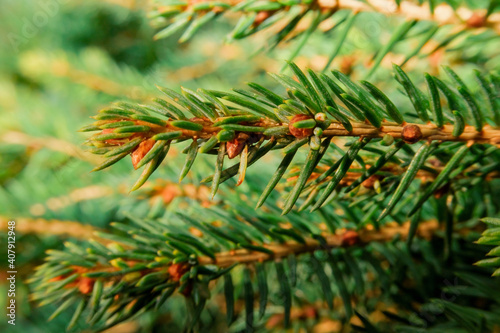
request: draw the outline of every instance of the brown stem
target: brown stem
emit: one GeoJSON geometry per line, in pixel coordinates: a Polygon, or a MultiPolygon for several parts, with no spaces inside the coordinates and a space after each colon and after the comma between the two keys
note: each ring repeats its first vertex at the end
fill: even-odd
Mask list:
{"type": "MultiPolygon", "coordinates": [[[[410,123],[405,122],[400,125],[396,123],[384,121],[381,127],[377,128],[367,122],[352,122],[353,131],[346,130],[342,124],[337,122],[332,122],[328,128],[324,130],[323,136],[344,136],[355,137],[382,138],[386,135],[389,135],[396,139],[404,139],[403,130],[417,130],[422,133],[418,140],[459,141],[472,141],[475,143],[483,143],[500,144],[500,128],[495,128],[489,125],[485,125],[481,131],[477,131],[475,127],[470,125],[466,125],[462,134],[458,136],[453,136],[454,125],[444,125],[440,128],[430,122],[426,124],[410,123]]],[[[163,133],[173,131],[182,131],[181,139],[198,138],[207,139],[218,133],[222,128],[213,125],[213,122],[205,118],[191,118],[190,121],[202,125],[203,129],[199,132],[177,128],[167,121],[166,127],[142,121],[135,121],[137,125],[146,125],[152,128],[150,133],[140,135],[151,136],[159,133],[163,133]]],[[[290,124],[284,123],[278,124],[275,122],[263,118],[259,121],[251,125],[253,126],[269,128],[279,125],[281,126],[290,124]]],[[[306,120],[309,117],[304,116],[306,120]]]]}
{"type": "MultiPolygon", "coordinates": [[[[458,136],[453,136],[453,125],[444,125],[441,129],[431,123],[427,124],[405,123],[401,125],[390,122],[383,122],[381,127],[377,128],[370,124],[366,123],[352,123],[353,130],[349,131],[344,128],[342,124],[334,122],[323,132],[323,137],[356,137],[379,138],[389,135],[396,139],[402,139],[408,142],[408,137],[403,134],[403,130],[410,129],[416,129],[420,132],[417,138],[412,138],[413,142],[422,141],[458,141],[474,143],[489,143],[495,145],[500,145],[500,129],[485,125],[482,131],[478,132],[474,127],[469,125],[465,126],[463,133],[458,136]]],[[[182,138],[184,139],[197,137],[206,139],[216,134],[221,129],[218,127],[213,127],[210,122],[200,120],[194,121],[204,125],[204,129],[200,132],[195,132],[186,130],[182,130],[183,133],[182,138]]],[[[253,125],[269,128],[277,125],[275,123],[264,120],[253,125]]],[[[179,130],[168,124],[167,127],[159,127],[153,134],[175,130],[179,130]]]]}
{"type": "MultiPolygon", "coordinates": [[[[393,222],[378,230],[373,230],[372,226],[357,232],[340,230],[338,234],[325,235],[326,247],[323,247],[316,239],[306,238],[305,244],[289,241],[284,243],[268,244],[261,245],[267,249],[273,251],[274,255],[241,249],[225,252],[217,253],[215,261],[208,257],[199,257],[199,263],[203,265],[214,264],[220,267],[228,267],[234,264],[244,264],[268,261],[283,258],[293,254],[297,255],[327,248],[334,248],[347,247],[351,245],[365,245],[371,242],[384,242],[392,240],[398,235],[404,240],[408,235],[411,222],[406,222],[401,225],[393,222]]],[[[81,239],[96,239],[94,233],[97,229],[91,226],[81,224],[77,222],[26,218],[16,218],[16,231],[23,233],[29,233],[59,235],[66,235],[81,239]]],[[[417,235],[428,240],[440,228],[436,219],[419,223],[417,235]]],[[[7,230],[9,218],[0,217],[0,230],[7,230]]],[[[97,239],[101,243],[110,243],[106,240],[97,239]]]]}
{"type": "Polygon", "coordinates": [[[484,126],[482,131],[478,132],[472,125],[465,126],[464,132],[458,137],[453,136],[453,125],[445,125],[441,128],[431,124],[421,125],[423,124],[408,124],[400,125],[393,123],[383,123],[382,127],[378,129],[371,125],[364,123],[353,123],[353,129],[350,133],[340,123],[332,123],[329,128],[324,131],[323,136],[348,136],[357,137],[380,138],[389,135],[396,139],[404,139],[402,132],[406,126],[417,126],[420,130],[422,135],[419,140],[460,141],[478,143],[488,143],[496,145],[500,145],[500,129],[494,128],[488,125],[484,126]]]}
{"type": "MultiPolygon", "coordinates": [[[[28,68],[32,75],[50,74],[58,77],[67,78],[73,82],[87,87],[95,91],[103,92],[110,95],[121,97],[126,96],[135,100],[142,101],[146,101],[161,96],[150,88],[140,84],[129,84],[124,81],[120,81],[120,77],[108,77],[98,74],[92,72],[92,68],[80,68],[63,56],[49,56],[45,54],[37,54],[37,68],[28,68]]],[[[190,66],[186,66],[174,71],[169,71],[169,80],[179,82],[191,80],[215,72],[222,65],[218,62],[213,60],[208,60],[204,62],[190,66]]],[[[121,5],[128,7],[125,3],[121,5]]],[[[123,0],[114,0],[120,2],[123,0]]]]}
{"type": "MultiPolygon", "coordinates": [[[[267,244],[262,246],[267,249],[273,251],[274,255],[270,255],[266,253],[240,249],[228,252],[224,252],[216,254],[216,260],[206,257],[199,257],[199,263],[203,265],[214,264],[220,267],[228,267],[234,264],[241,264],[261,262],[283,258],[293,254],[301,254],[318,250],[324,249],[317,240],[308,237],[305,244],[301,244],[293,241],[289,241],[281,244],[267,244]]],[[[336,248],[350,246],[352,240],[356,238],[356,244],[367,244],[374,241],[382,242],[391,240],[398,235],[405,239],[408,234],[410,226],[410,221],[400,225],[394,223],[379,230],[372,230],[366,229],[358,232],[356,237],[353,231],[348,231],[343,234],[338,234],[325,236],[327,244],[326,248],[336,248]]],[[[438,229],[440,224],[435,220],[434,220],[419,223],[418,236],[429,239],[438,229]]]]}
{"type": "MultiPolygon", "coordinates": [[[[294,241],[290,241],[282,243],[265,244],[261,246],[273,252],[273,256],[263,252],[252,251],[241,249],[225,252],[215,253],[215,260],[209,257],[203,256],[198,258],[199,265],[216,265],[221,268],[229,267],[235,264],[250,264],[254,263],[281,259],[287,257],[292,254],[298,255],[319,250],[348,247],[354,245],[364,245],[374,242],[385,242],[393,240],[397,236],[404,240],[408,236],[410,228],[410,222],[406,222],[400,225],[394,222],[386,225],[379,230],[374,230],[372,226],[357,232],[339,229],[337,234],[323,235],[326,241],[325,245],[320,244],[317,240],[310,238],[305,238],[305,244],[298,243],[294,241]]],[[[439,228],[439,224],[437,220],[428,220],[430,221],[421,222],[417,231],[417,235],[426,239],[430,239],[439,228]]],[[[117,268],[105,267],[105,268],[93,269],[90,271],[113,271],[117,268]]],[[[166,267],[160,267],[155,270],[164,270],[166,267]]],[[[6,221],[0,220],[0,227],[2,221],[6,226],[6,221]]],[[[180,267],[180,264],[175,264],[174,266],[180,267]]],[[[105,243],[110,241],[104,240],[105,243]]]]}

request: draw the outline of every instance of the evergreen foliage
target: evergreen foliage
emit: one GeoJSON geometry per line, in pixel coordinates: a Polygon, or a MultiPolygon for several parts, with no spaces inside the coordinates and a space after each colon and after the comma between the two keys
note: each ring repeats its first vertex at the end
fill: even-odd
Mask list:
{"type": "MultiPolygon", "coordinates": [[[[52,2],[36,5],[28,1],[9,2],[0,20],[0,32],[9,52],[0,52],[0,117],[0,225],[4,234],[16,231],[16,329],[25,332],[101,331],[176,332],[495,332],[500,329],[500,41],[500,2],[459,0],[209,1],[152,0],[147,2],[52,2]],[[39,25],[42,13],[49,18],[39,25]]],[[[7,258],[8,243],[2,241],[1,252],[7,258]]],[[[13,327],[2,321],[0,329],[8,331],[13,327]]]]}

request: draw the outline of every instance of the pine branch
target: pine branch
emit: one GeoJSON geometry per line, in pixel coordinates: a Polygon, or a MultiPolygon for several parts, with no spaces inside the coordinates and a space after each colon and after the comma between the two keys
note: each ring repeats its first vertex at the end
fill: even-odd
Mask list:
{"type": "MultiPolygon", "coordinates": [[[[367,78],[372,75],[398,42],[414,38],[419,45],[407,55],[401,66],[420,52],[423,46],[433,38],[437,31],[447,30],[440,28],[446,25],[454,25],[456,29],[437,39],[438,44],[431,53],[444,48],[450,48],[450,43],[463,34],[472,36],[464,46],[469,48],[475,43],[474,35],[483,33],[485,29],[478,29],[489,27],[493,34],[500,33],[500,14],[495,12],[495,3],[491,2],[488,8],[471,10],[467,8],[453,6],[449,3],[443,3],[437,6],[431,0],[421,6],[408,1],[379,0],[361,1],[356,0],[282,1],[249,1],[214,2],[206,1],[193,3],[188,1],[174,2],[166,1],[154,6],[150,15],[155,25],[162,27],[168,25],[155,35],[155,39],[165,38],[183,30],[178,42],[186,42],[206,24],[216,19],[226,12],[235,13],[240,16],[240,20],[226,38],[229,41],[245,38],[263,30],[270,30],[266,44],[256,52],[273,50],[278,44],[295,39],[299,39],[287,60],[292,61],[299,54],[315,31],[320,30],[327,34],[332,30],[340,30],[333,46],[324,70],[328,69],[345,44],[348,34],[353,30],[361,30],[361,20],[357,19],[361,12],[371,12],[384,14],[390,16],[400,16],[405,19],[401,24],[388,32],[391,36],[390,40],[378,49],[371,60],[373,64],[368,73],[367,78]],[[426,33],[422,40],[421,32],[415,33],[421,26],[426,33]],[[350,11],[349,15],[344,15],[345,10],[350,11]],[[330,23],[334,20],[335,24],[330,23]]],[[[480,46],[485,47],[484,41],[480,46]]]]}
{"type": "Polygon", "coordinates": [[[180,198],[193,200],[199,203],[203,206],[207,207],[216,203],[216,202],[210,200],[210,189],[208,186],[202,185],[197,186],[192,184],[179,184],[172,181],[167,181],[159,179],[153,182],[149,182],[145,184],[145,187],[138,196],[138,200],[144,199],[148,199],[153,202],[159,198],[164,205],[168,205],[175,199],[180,198]]]}
{"type": "MultiPolygon", "coordinates": [[[[193,303],[192,316],[203,310],[209,297],[209,283],[224,276],[226,304],[235,299],[235,283],[247,283],[239,279],[232,283],[231,272],[243,269],[252,288],[256,288],[260,297],[260,313],[265,314],[268,297],[262,298],[273,282],[290,283],[287,293],[291,293],[291,287],[297,283],[296,260],[308,265],[324,291],[322,295],[329,307],[333,302],[332,283],[338,288],[347,320],[352,315],[351,301],[365,294],[357,288],[380,288],[379,280],[385,291],[389,289],[389,278],[379,266],[385,255],[396,268],[402,266],[393,262],[392,256],[401,257],[406,266],[408,262],[402,247],[395,247],[393,255],[382,250],[382,258],[373,257],[381,242],[393,246],[405,239],[410,240],[417,234],[424,239],[418,247],[430,246],[429,242],[442,233],[443,226],[436,221],[421,221],[419,216],[406,223],[387,222],[380,225],[367,225],[360,219],[368,209],[359,204],[344,206],[343,216],[336,207],[321,208],[318,213],[304,215],[292,212],[286,218],[277,216],[276,203],[272,201],[259,212],[249,206],[247,197],[237,197],[233,191],[224,194],[223,202],[205,209],[191,202],[189,212],[179,204],[178,214],[169,213],[166,218],[158,219],[129,217],[132,224],[125,222],[113,223],[114,233],[97,232],[96,236],[106,241],[91,241],[78,245],[67,242],[65,251],[49,251],[46,263],[38,268],[31,282],[34,286],[32,298],[42,304],[60,303],[52,318],[69,308],[77,307],[70,328],[87,312],[88,324],[97,329],[105,329],[149,310],[157,310],[175,294],[182,294],[193,303]],[[352,274],[338,268],[339,262],[346,260],[359,269],[355,291],[344,283],[344,279],[352,274]],[[269,276],[271,269],[282,271],[285,262],[288,269],[286,276],[280,273],[276,282],[269,276]],[[373,271],[367,270],[367,263],[374,268],[378,275],[376,286],[371,285],[373,271]],[[331,275],[326,273],[324,265],[329,265],[333,271],[331,275]],[[339,218],[346,222],[338,223],[339,218]],[[256,272],[252,274],[254,265],[256,272]]],[[[253,313],[254,302],[248,302],[255,294],[245,292],[245,313],[253,313]]],[[[292,302],[284,304],[284,327],[290,322],[292,302]]],[[[467,229],[463,230],[458,227],[455,236],[467,238],[467,229]]],[[[479,194],[472,186],[466,195],[474,197],[479,194]]],[[[229,323],[233,321],[234,310],[228,309],[229,323]]],[[[252,328],[254,320],[247,317],[244,322],[252,328]]],[[[429,207],[423,207],[423,215],[431,214],[429,207]]],[[[394,212],[397,222],[404,214],[394,212]]],[[[304,284],[310,285],[309,278],[304,284]]]]}
{"type": "MultiPolygon", "coordinates": [[[[394,176],[401,176],[407,171],[407,167],[403,168],[397,165],[387,165],[378,170],[378,174],[367,176],[362,173],[359,168],[351,167],[346,173],[344,177],[337,186],[350,188],[359,186],[360,183],[363,188],[369,190],[378,188],[380,190],[380,183],[384,177],[389,175],[394,176]]],[[[445,170],[445,166],[440,166],[440,160],[431,160],[430,162],[433,166],[432,170],[427,169],[416,171],[415,180],[420,180],[420,182],[429,184],[435,181],[439,175],[445,170]]],[[[489,181],[500,177],[500,171],[494,171],[488,170],[486,173],[482,172],[481,167],[472,167],[467,170],[467,175],[463,174],[455,176],[456,181],[459,179],[468,181],[470,176],[483,177],[489,181]]],[[[329,169],[327,166],[318,166],[311,175],[308,181],[318,184],[324,183],[330,181],[333,176],[325,177],[320,176],[329,169]]],[[[300,173],[300,167],[296,167],[291,169],[284,186],[293,186],[296,182],[300,173]]],[[[437,190],[434,195],[439,196],[443,193],[437,190]]]]}
{"type": "Polygon", "coordinates": [[[24,131],[2,133],[0,189],[0,228],[10,237],[16,235],[14,263],[21,269],[16,304],[28,304],[24,275],[33,271],[29,298],[47,308],[16,312],[18,329],[35,332],[50,315],[47,331],[104,330],[126,320],[148,330],[161,326],[186,331],[322,330],[315,324],[328,318],[329,330],[380,332],[403,331],[495,332],[500,326],[500,220],[480,218],[499,215],[500,135],[500,79],[498,75],[499,1],[429,0],[259,0],[185,1],[159,0],[151,22],[164,25],[155,38],[178,35],[183,43],[199,32],[208,38],[179,53],[171,49],[172,43],[149,43],[140,16],[112,8],[90,5],[42,9],[59,10],[48,29],[38,29],[36,38],[25,38],[27,26],[35,24],[31,7],[13,1],[12,13],[3,23],[12,47],[21,49],[17,56],[3,55],[0,104],[11,111],[1,116],[4,128],[24,131]],[[240,53],[212,47],[225,26],[206,27],[224,14],[240,19],[225,41],[244,39],[260,32],[264,46],[257,50],[243,49],[244,53],[270,51],[284,44],[293,44],[293,50],[276,49],[280,57],[308,57],[315,51],[304,46],[314,43],[316,54],[309,62],[315,68],[337,66],[336,58],[343,58],[341,73],[355,72],[367,81],[357,82],[337,71],[324,75],[290,65],[294,77],[273,74],[281,90],[250,83],[249,88],[230,91],[162,89],[167,95],[151,104],[117,103],[97,113],[86,143],[95,157],[68,143],[63,126],[114,95],[142,101],[162,95],[152,89],[153,76],[133,68],[165,74],[172,85],[218,70],[205,88],[230,84],[246,66],[232,67],[240,53]],[[90,162],[103,169],[129,156],[142,174],[132,189],[142,188],[130,196],[123,163],[107,174],[84,176],[90,162]],[[431,75],[411,76],[395,65],[393,82],[381,71],[373,83],[370,77],[391,62],[437,75],[439,64],[450,61],[462,77],[445,66],[446,78],[431,75]],[[30,214],[41,218],[17,218],[15,227],[6,217],[30,214]],[[161,165],[160,181],[145,182],[161,165]],[[32,270],[50,247],[44,265],[32,270]],[[176,184],[186,178],[205,184],[176,184]],[[89,181],[100,182],[99,189],[85,187],[89,181]],[[295,311],[310,303],[315,310],[295,311]],[[484,70],[467,76],[470,67],[484,70]],[[63,247],[60,238],[74,238],[63,247]],[[103,51],[87,51],[90,44],[103,51]],[[222,57],[209,60],[215,51],[222,57]],[[483,232],[478,244],[470,244],[483,232]],[[163,54],[157,47],[169,46],[163,54]],[[219,320],[227,317],[227,328],[219,320]],[[64,51],[50,50],[54,45],[64,51]]]}
{"type": "MultiPolygon", "coordinates": [[[[98,233],[98,235],[112,241],[105,247],[94,241],[87,248],[67,242],[65,251],[49,251],[46,263],[38,268],[30,282],[35,286],[31,299],[39,301],[41,305],[47,304],[56,299],[61,305],[50,318],[54,318],[69,307],[79,304],[69,328],[79,320],[85,307],[89,313],[88,322],[98,330],[113,326],[146,310],[159,307],[175,292],[183,294],[188,298],[203,299],[209,295],[200,292],[207,287],[208,282],[228,275],[235,265],[246,264],[258,264],[263,262],[284,259],[292,254],[296,255],[323,251],[327,252],[336,247],[346,248],[362,246],[371,242],[386,242],[408,235],[410,224],[385,226],[380,230],[347,231],[343,234],[324,237],[317,235],[315,239],[306,239],[304,244],[289,242],[259,246],[247,244],[242,246],[247,250],[234,250],[230,252],[214,253],[202,244],[207,242],[207,236],[221,238],[215,234],[207,234],[202,238],[190,236],[184,233],[150,233],[149,229],[152,225],[145,221],[135,221],[143,226],[138,228],[116,223],[115,227],[128,233],[132,238],[110,234],[98,233]],[[193,251],[189,258],[184,255],[194,250],[198,253],[208,252],[209,256],[195,256],[193,251]],[[168,251],[161,243],[178,249],[178,253],[168,251]]],[[[435,220],[421,223],[421,235],[427,238],[432,236],[439,227],[435,220]]],[[[201,310],[206,302],[196,301],[201,310]]],[[[232,290],[226,297],[234,297],[232,290]]],[[[236,236],[226,233],[228,239],[236,236]]],[[[293,231],[289,228],[289,236],[293,231]]]]}
{"type": "MultiPolygon", "coordinates": [[[[422,21],[432,21],[440,25],[450,24],[455,25],[464,25],[470,29],[488,27],[500,33],[500,14],[496,13],[486,16],[487,7],[482,10],[473,10],[464,7],[454,8],[447,4],[443,4],[430,8],[429,4],[420,5],[407,1],[398,2],[391,0],[371,0],[367,1],[349,0],[320,0],[318,1],[283,1],[263,1],[256,3],[249,1],[223,1],[219,2],[209,1],[195,2],[191,3],[188,1],[182,2],[161,1],[154,5],[150,17],[154,19],[164,17],[174,22],[156,34],[155,39],[167,37],[189,25],[180,39],[181,42],[187,41],[206,23],[217,18],[222,14],[228,12],[235,12],[244,15],[230,35],[229,39],[236,39],[243,38],[270,26],[279,21],[287,11],[301,12],[294,17],[297,22],[290,21],[287,31],[283,34],[288,34],[298,23],[309,10],[327,13],[320,20],[325,20],[339,10],[349,10],[355,13],[364,12],[376,12],[386,15],[400,15],[409,21],[413,20],[422,21]]],[[[284,39],[285,35],[279,39],[284,39]]]]}
{"type": "Polygon", "coordinates": [[[76,189],[65,195],[60,196],[56,197],[52,197],[46,200],[44,204],[37,203],[29,207],[30,214],[37,216],[45,214],[46,212],[45,206],[49,207],[50,210],[54,212],[61,210],[69,206],[80,202],[106,197],[116,192],[111,187],[95,185],[91,185],[85,187],[76,189]]]}
{"type": "MultiPolygon", "coordinates": [[[[404,181],[395,191],[387,214],[400,199],[402,194],[435,151],[438,145],[465,142],[460,154],[453,159],[454,150],[450,150],[444,161],[451,160],[432,189],[436,190],[467,169],[458,164],[467,154],[473,158],[468,166],[484,162],[481,157],[496,153],[500,142],[500,113],[495,97],[498,93],[497,76],[488,77],[477,74],[484,95],[474,94],[451,69],[445,68],[452,79],[452,85],[426,73],[429,97],[419,90],[402,69],[395,65],[395,76],[404,89],[408,98],[405,107],[398,107],[382,92],[369,82],[356,83],[338,71],[332,72],[336,79],[309,71],[309,79],[295,64],[290,63],[298,81],[284,75],[272,75],[287,90],[288,96],[279,95],[255,83],[248,84],[255,92],[234,89],[237,94],[200,89],[196,92],[184,88],[182,95],[166,88],[160,88],[171,100],[156,99],[157,106],[147,106],[123,103],[100,111],[92,125],[84,127],[82,131],[102,131],[88,140],[92,152],[108,157],[96,170],[105,169],[131,153],[134,168],[146,167],[132,190],[139,188],[162,162],[172,144],[188,140],[192,143],[184,152],[188,155],[180,179],[189,171],[198,153],[218,154],[215,174],[203,181],[212,183],[212,197],[223,182],[239,173],[238,185],[244,180],[246,168],[273,150],[282,150],[286,155],[259,201],[260,206],[282,177],[300,147],[308,143],[310,148],[305,165],[283,208],[284,213],[289,212],[304,190],[315,167],[327,157],[327,151],[332,149],[331,139],[354,137],[355,141],[345,143],[346,152],[320,176],[321,180],[333,176],[317,190],[324,189],[317,199],[314,195],[308,204],[317,209],[326,203],[353,164],[359,164],[368,177],[376,172],[393,158],[410,166],[400,180],[404,181]],[[224,155],[231,159],[240,155],[240,163],[223,170],[224,155]],[[414,151],[405,144],[424,144],[413,158],[414,151]],[[448,100],[448,110],[442,107],[441,94],[448,100]],[[491,144],[491,149],[473,148],[484,144],[491,144]],[[483,97],[490,101],[489,107],[484,108],[483,97]],[[367,171],[366,164],[376,166],[367,171]],[[376,152],[365,157],[365,151],[376,152]],[[383,146],[392,146],[388,151],[383,146]],[[406,156],[401,155],[401,151],[406,151],[406,156]],[[195,117],[188,118],[187,113],[195,117]]],[[[427,198],[431,193],[426,193],[423,197],[427,198]]]]}
{"type": "MultiPolygon", "coordinates": [[[[164,205],[170,204],[176,198],[189,198],[200,202],[206,206],[213,204],[209,197],[210,189],[203,185],[197,186],[190,184],[179,184],[171,181],[157,180],[145,184],[142,191],[138,193],[137,200],[147,199],[154,203],[159,198],[164,205]]],[[[105,198],[113,194],[119,193],[123,195],[129,194],[129,190],[123,187],[117,189],[107,186],[92,185],[85,187],[76,189],[65,195],[48,198],[44,204],[37,203],[29,207],[30,214],[36,215],[42,215],[46,213],[45,205],[53,212],[59,211],[67,207],[84,201],[105,198]]]]}

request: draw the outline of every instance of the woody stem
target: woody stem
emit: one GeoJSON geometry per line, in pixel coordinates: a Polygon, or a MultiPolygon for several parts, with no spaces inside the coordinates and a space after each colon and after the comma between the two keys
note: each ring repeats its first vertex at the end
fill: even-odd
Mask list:
{"type": "Polygon", "coordinates": [[[500,145],[500,130],[486,125],[480,133],[472,126],[466,126],[462,134],[458,136],[453,136],[453,125],[445,125],[441,128],[431,124],[421,125],[423,124],[410,124],[400,125],[393,123],[385,123],[381,128],[377,128],[371,125],[363,123],[353,123],[353,129],[350,133],[340,123],[333,123],[323,133],[324,136],[344,136],[376,138],[381,138],[388,134],[396,139],[404,139],[402,134],[404,126],[418,126],[422,134],[420,140],[461,141],[467,142],[471,141],[475,143],[488,143],[500,145]]]}
{"type": "MultiPolygon", "coordinates": [[[[382,138],[387,135],[389,135],[396,139],[405,139],[403,132],[403,128],[416,127],[420,130],[421,134],[417,141],[451,141],[455,142],[488,143],[495,145],[500,145],[500,129],[491,127],[490,125],[485,125],[479,133],[474,127],[469,125],[465,126],[464,131],[458,136],[453,136],[453,125],[445,125],[440,128],[432,124],[425,124],[405,123],[400,125],[396,123],[388,122],[384,122],[379,129],[367,123],[352,123],[352,131],[347,130],[339,123],[334,122],[323,132],[322,137],[353,137],[382,138]]],[[[182,138],[198,137],[203,138],[209,138],[217,133],[219,128],[208,125],[202,132],[196,132],[183,130],[182,138]]],[[[261,122],[258,126],[269,128],[276,125],[273,123],[261,122]]]]}
{"type": "MultiPolygon", "coordinates": [[[[220,267],[228,267],[234,264],[240,264],[261,262],[283,258],[293,254],[297,255],[318,250],[344,247],[348,246],[345,242],[344,235],[334,234],[325,236],[326,241],[326,245],[321,245],[317,240],[310,238],[306,238],[304,244],[291,241],[279,244],[266,244],[261,246],[273,252],[273,255],[262,252],[250,251],[242,249],[228,252],[217,253],[215,261],[208,257],[200,257],[199,262],[201,265],[214,264],[220,267]]],[[[378,231],[370,230],[363,230],[358,232],[358,236],[357,245],[367,244],[374,241],[389,241],[398,235],[403,239],[407,237],[410,229],[410,221],[400,225],[393,225],[382,228],[378,231]]],[[[429,240],[439,228],[439,223],[435,220],[430,220],[419,224],[418,235],[429,240]]]]}

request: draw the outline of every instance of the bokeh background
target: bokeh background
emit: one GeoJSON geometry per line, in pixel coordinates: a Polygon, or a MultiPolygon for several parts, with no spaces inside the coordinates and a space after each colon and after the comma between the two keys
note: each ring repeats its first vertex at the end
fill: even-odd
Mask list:
{"type": "MultiPolygon", "coordinates": [[[[265,70],[279,70],[280,63],[262,54],[248,60],[256,42],[250,40],[228,45],[222,42],[231,22],[213,23],[186,45],[179,45],[175,38],[153,42],[154,28],[149,25],[144,2],[138,1],[32,1],[2,0],[0,15],[0,223],[1,229],[0,256],[5,259],[0,262],[0,305],[3,309],[7,300],[6,270],[7,266],[6,230],[8,220],[16,220],[17,311],[16,326],[8,325],[5,318],[0,319],[0,332],[63,332],[72,314],[64,314],[48,323],[47,319],[56,307],[51,305],[39,307],[30,301],[27,280],[35,267],[42,263],[47,249],[62,248],[65,241],[91,237],[93,229],[108,229],[110,222],[123,220],[123,212],[149,208],[149,196],[142,202],[135,201],[142,196],[127,193],[136,178],[129,160],[120,162],[113,170],[95,173],[88,172],[101,161],[98,157],[85,152],[84,141],[87,135],[77,132],[97,110],[117,100],[145,102],[161,94],[156,88],[156,84],[176,89],[181,85],[194,89],[198,87],[229,89],[251,79],[266,81],[265,70]]],[[[152,184],[145,192],[152,190],[161,197],[160,203],[167,205],[175,195],[182,194],[177,185],[166,185],[170,179],[175,183],[182,161],[171,161],[152,177],[152,184]],[[155,183],[154,179],[165,181],[155,183]]],[[[116,332],[150,332],[162,324],[162,314],[145,316],[136,322],[118,326],[116,332]]],[[[176,320],[182,324],[184,320],[182,309],[163,310],[170,313],[168,331],[177,332],[176,320]]],[[[207,195],[202,189],[199,195],[207,195]]]]}
{"type": "MultiPolygon", "coordinates": [[[[175,150],[143,191],[129,195],[128,190],[137,176],[127,158],[111,170],[95,173],[88,172],[100,161],[98,157],[85,152],[85,134],[77,132],[99,108],[117,100],[145,102],[160,94],[155,85],[165,86],[178,90],[180,86],[226,90],[243,86],[245,82],[252,80],[269,87],[275,86],[265,72],[278,72],[302,42],[301,35],[292,38],[271,52],[254,52],[264,45],[273,31],[233,43],[225,43],[225,37],[237,19],[231,17],[209,24],[188,43],[177,44],[178,36],[158,41],[152,40],[156,31],[147,18],[147,4],[141,1],[21,0],[1,0],[0,5],[0,231],[0,279],[0,306],[4,308],[7,294],[6,271],[6,239],[7,221],[16,220],[17,312],[16,328],[9,326],[3,318],[0,322],[0,331],[37,332],[62,332],[71,314],[62,315],[50,322],[46,320],[54,310],[54,306],[37,307],[30,300],[26,281],[34,268],[42,262],[46,249],[61,248],[67,239],[84,239],[91,236],[93,229],[107,229],[110,223],[124,218],[123,212],[147,210],[154,204],[159,210],[178,203],[176,196],[206,196],[206,191],[198,186],[180,188],[175,182],[183,160],[173,158],[175,150]]],[[[377,50],[390,38],[392,28],[401,23],[398,19],[367,13],[352,30],[339,55],[331,66],[361,77],[377,50]]],[[[488,51],[488,34],[481,43],[473,43],[467,38],[457,38],[447,52],[439,49],[440,35],[433,45],[428,46],[429,50],[439,47],[432,57],[414,58],[406,67],[435,73],[441,62],[459,62],[488,70],[499,67],[500,58],[497,50],[488,51]]],[[[320,27],[297,53],[295,60],[300,66],[322,69],[335,46],[336,23],[344,17],[335,15],[320,27]]],[[[164,324],[168,322],[168,331],[177,332],[176,320],[183,321],[182,309],[166,307],[162,313],[147,314],[134,321],[115,328],[115,332],[139,332],[166,331],[164,324]]],[[[375,78],[381,82],[390,76],[390,62],[404,59],[415,40],[401,41],[382,64],[375,78]]],[[[276,162],[269,156],[258,168],[249,168],[249,177],[271,173],[276,162]]],[[[210,163],[199,165],[186,182],[196,184],[210,167],[210,163]]],[[[304,31],[308,24],[306,19],[299,31],[304,31]]],[[[443,36],[450,34],[444,27],[443,36]]],[[[416,34],[425,32],[424,26],[416,34]]]]}

